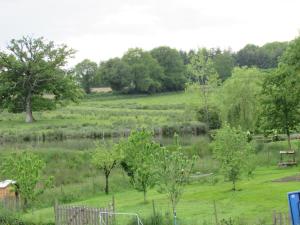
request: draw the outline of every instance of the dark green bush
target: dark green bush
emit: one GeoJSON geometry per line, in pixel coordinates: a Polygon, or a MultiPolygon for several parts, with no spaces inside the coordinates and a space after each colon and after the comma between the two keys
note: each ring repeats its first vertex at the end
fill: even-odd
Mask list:
{"type": "MultiPolygon", "coordinates": [[[[212,129],[218,129],[221,127],[222,123],[219,110],[215,107],[208,107],[208,116],[209,128],[212,129]]],[[[207,120],[207,114],[206,116],[207,110],[204,106],[197,111],[197,120],[201,122],[206,122],[207,120]]]]}

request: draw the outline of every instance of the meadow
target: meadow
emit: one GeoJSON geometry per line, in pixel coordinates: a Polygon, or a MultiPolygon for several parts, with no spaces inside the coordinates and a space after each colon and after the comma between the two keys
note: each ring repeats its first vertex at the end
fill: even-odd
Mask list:
{"type": "MultiPolygon", "coordinates": [[[[110,179],[111,195],[105,195],[103,191],[104,187],[104,177],[102,173],[94,168],[90,162],[92,153],[97,143],[112,140],[116,142],[127,134],[128,130],[144,127],[154,130],[165,129],[157,133],[156,140],[162,145],[168,146],[173,141],[171,136],[175,131],[179,133],[183,151],[190,156],[199,155],[194,171],[204,175],[210,173],[214,175],[203,178],[193,179],[186,188],[183,197],[178,206],[179,225],[205,225],[214,224],[215,219],[213,202],[215,201],[219,220],[233,218],[239,224],[271,224],[273,209],[284,212],[288,210],[287,205],[286,192],[298,190],[299,182],[274,182],[274,180],[289,176],[298,175],[298,168],[280,168],[276,166],[279,160],[279,151],[285,149],[287,145],[285,141],[266,143],[262,141],[254,141],[256,156],[256,169],[251,177],[244,177],[242,181],[238,181],[238,191],[231,191],[231,183],[225,182],[223,177],[218,174],[218,164],[213,157],[210,142],[210,138],[206,131],[205,125],[196,120],[192,110],[199,104],[199,97],[196,93],[182,92],[148,96],[140,95],[130,96],[107,94],[92,94],[78,104],[74,104],[51,111],[35,112],[37,122],[25,125],[22,114],[10,114],[6,112],[1,113],[0,131],[1,135],[0,157],[4,159],[9,153],[26,150],[37,154],[47,163],[43,171],[43,176],[54,176],[54,186],[43,193],[29,212],[21,215],[22,219],[39,224],[54,221],[53,206],[55,200],[62,204],[82,205],[98,207],[108,205],[114,194],[117,212],[132,212],[140,214],[143,219],[152,213],[152,199],[157,211],[163,214],[171,214],[170,204],[166,195],[157,191],[156,187],[150,190],[147,204],[143,203],[142,193],[133,190],[126,173],[119,167],[114,170],[110,179]],[[194,133],[197,129],[202,132],[194,133]]],[[[295,139],[292,144],[294,149],[299,149],[299,142],[295,139]]],[[[120,223],[125,224],[129,223],[122,218],[120,223]]],[[[296,160],[300,161],[300,157],[298,153],[296,160]]]]}
{"type": "Polygon", "coordinates": [[[169,93],[150,96],[140,95],[129,96],[99,93],[88,96],[78,104],[72,104],[65,107],[60,107],[54,111],[49,111],[35,112],[34,115],[37,122],[32,124],[28,124],[24,123],[24,114],[12,114],[4,111],[0,115],[0,142],[41,141],[62,140],[72,138],[92,138],[117,137],[126,135],[130,129],[140,128],[142,127],[154,130],[158,133],[162,133],[168,135],[174,130],[180,131],[182,126],[183,132],[193,132],[192,129],[196,130],[198,127],[199,132],[205,132],[205,125],[195,120],[189,109],[197,104],[199,101],[198,95],[194,93],[177,92],[179,93],[169,93]],[[183,128],[190,129],[186,131],[183,128]]]}

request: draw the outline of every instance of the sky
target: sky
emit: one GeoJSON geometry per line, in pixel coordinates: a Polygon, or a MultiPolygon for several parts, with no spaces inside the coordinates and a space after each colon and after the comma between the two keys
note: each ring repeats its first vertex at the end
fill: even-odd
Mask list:
{"type": "Polygon", "coordinates": [[[120,57],[130,48],[138,47],[149,50],[155,47],[164,45],[183,50],[195,49],[199,47],[213,48],[211,47],[230,48],[235,51],[250,43],[261,45],[267,42],[278,41],[288,41],[293,39],[299,34],[300,26],[300,17],[299,12],[300,0],[0,0],[0,50],[4,49],[12,38],[19,38],[25,35],[36,37],[42,36],[59,44],[64,43],[78,51],[70,64],[74,64],[86,58],[90,59],[98,63],[113,57],[120,57]]]}

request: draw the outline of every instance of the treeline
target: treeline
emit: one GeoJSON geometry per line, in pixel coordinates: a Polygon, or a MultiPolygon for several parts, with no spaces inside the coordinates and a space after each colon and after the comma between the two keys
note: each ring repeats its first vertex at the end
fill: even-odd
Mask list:
{"type": "MultiPolygon", "coordinates": [[[[165,46],[161,46],[148,51],[138,48],[130,49],[120,58],[114,58],[104,61],[99,64],[86,59],[76,65],[72,71],[86,93],[90,93],[92,87],[110,86],[113,91],[121,93],[154,93],[172,91],[179,91],[184,89],[187,82],[195,80],[192,74],[188,69],[188,66],[199,49],[187,51],[179,50],[165,46]]],[[[252,44],[249,44],[237,52],[234,52],[229,49],[225,50],[218,48],[207,49],[205,48],[200,49],[208,60],[210,59],[220,79],[223,81],[232,75],[233,68],[237,66],[242,67],[255,67],[263,69],[276,68],[280,58],[288,46],[288,42],[271,42],[260,47],[252,44]]]]}

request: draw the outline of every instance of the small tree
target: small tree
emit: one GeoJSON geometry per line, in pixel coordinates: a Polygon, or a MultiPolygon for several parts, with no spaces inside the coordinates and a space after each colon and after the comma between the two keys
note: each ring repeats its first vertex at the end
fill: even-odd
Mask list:
{"type": "Polygon", "coordinates": [[[246,133],[239,128],[233,128],[226,124],[216,133],[214,144],[214,154],[215,158],[219,161],[220,165],[221,172],[222,172],[225,178],[232,182],[233,186],[232,190],[236,191],[236,183],[241,177],[244,172],[248,174],[252,172],[249,171],[249,166],[251,165],[248,160],[251,156],[253,151],[252,145],[248,141],[246,133]]]}
{"type": "Polygon", "coordinates": [[[104,174],[105,178],[105,193],[109,195],[109,177],[111,173],[111,172],[120,161],[122,157],[116,145],[112,146],[113,147],[106,145],[99,145],[93,154],[92,160],[92,164],[98,169],[102,170],[104,174]]]}
{"type": "Polygon", "coordinates": [[[15,192],[18,193],[23,201],[23,210],[26,211],[31,203],[36,202],[37,197],[42,194],[45,190],[53,182],[51,177],[47,179],[43,179],[41,173],[45,165],[43,161],[39,157],[32,153],[28,152],[23,152],[21,153],[13,154],[7,158],[3,166],[2,170],[3,176],[16,181],[18,185],[15,185],[15,192]]]}
{"type": "MultiPolygon", "coordinates": [[[[214,64],[211,58],[210,58],[206,49],[199,49],[196,54],[192,55],[188,69],[189,73],[192,75],[191,80],[196,82],[196,87],[199,86],[200,84],[200,92],[202,100],[203,107],[205,108],[205,121],[208,125],[209,128],[210,122],[209,108],[211,105],[210,98],[210,94],[214,92],[212,91],[218,86],[219,82],[219,76],[217,72],[214,67],[214,64]]],[[[191,88],[195,87],[195,85],[191,85],[190,88],[191,88]]]]}
{"type": "Polygon", "coordinates": [[[119,143],[119,147],[123,150],[124,158],[123,167],[127,172],[131,179],[131,182],[136,190],[144,192],[144,202],[148,201],[147,200],[146,196],[149,188],[154,186],[155,182],[155,170],[154,165],[158,162],[154,159],[156,154],[160,148],[159,144],[155,143],[153,140],[153,135],[151,132],[145,130],[132,132],[127,141],[119,143]]]}
{"type": "Polygon", "coordinates": [[[167,193],[171,203],[173,212],[175,219],[176,213],[176,207],[183,193],[185,187],[189,180],[196,158],[190,159],[180,151],[181,148],[176,139],[175,147],[174,145],[171,152],[164,148],[163,147],[159,155],[159,159],[157,163],[157,169],[158,183],[161,192],[167,193]]]}
{"type": "Polygon", "coordinates": [[[52,42],[47,42],[42,38],[35,39],[30,37],[24,37],[18,40],[13,39],[8,46],[6,51],[0,52],[0,107],[5,108],[12,112],[26,112],[26,122],[30,123],[34,121],[33,110],[53,109],[57,103],[67,102],[65,100],[75,101],[80,97],[82,93],[73,80],[63,69],[67,62],[68,58],[73,57],[74,50],[69,48],[65,45],[56,45],[52,42]],[[52,98],[46,97],[49,94],[53,96],[52,98]]]}

